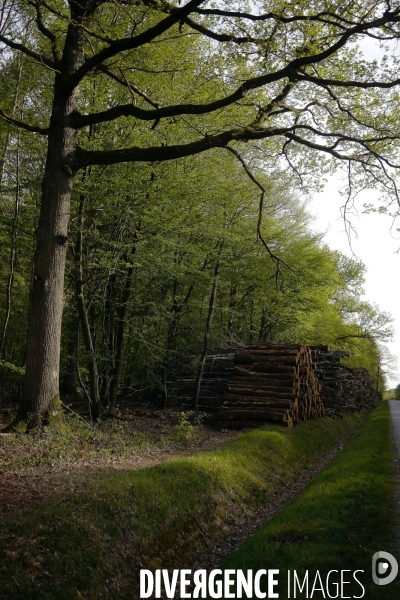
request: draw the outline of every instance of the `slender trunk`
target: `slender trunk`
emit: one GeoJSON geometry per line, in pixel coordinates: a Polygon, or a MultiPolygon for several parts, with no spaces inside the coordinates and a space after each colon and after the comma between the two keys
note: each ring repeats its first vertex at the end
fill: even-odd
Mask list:
{"type": "MultiPolygon", "coordinates": [[[[9,273],[6,286],[6,310],[1,333],[0,344],[0,360],[4,352],[5,341],[7,329],[11,312],[11,299],[17,253],[16,245],[17,237],[17,222],[19,218],[20,202],[20,154],[19,152],[20,138],[18,133],[17,145],[16,166],[16,185],[15,202],[12,226],[10,251],[9,260],[9,273]]],[[[22,60],[19,66],[15,89],[13,106],[11,112],[11,116],[14,117],[18,103],[19,95],[19,90],[22,77],[23,65],[22,60]]],[[[3,149],[2,155],[0,159],[0,191],[1,191],[5,165],[10,139],[10,134],[8,131],[3,149]]]]}
{"type": "Polygon", "coordinates": [[[8,148],[10,139],[10,135],[9,132],[7,132],[5,141],[0,159],[0,193],[1,191],[5,165],[8,148]]]}
{"type": "Polygon", "coordinates": [[[109,390],[111,374],[115,367],[115,325],[114,321],[116,285],[116,273],[110,273],[107,280],[101,311],[103,315],[102,332],[102,348],[101,357],[102,367],[100,377],[101,398],[104,399],[109,396],[109,390]]]}
{"type": "MultiPolygon", "coordinates": [[[[23,61],[22,59],[19,65],[17,78],[14,95],[14,100],[10,116],[14,118],[17,109],[19,97],[19,90],[22,77],[23,67],[23,61]]],[[[10,140],[10,134],[8,130],[0,160],[0,191],[1,191],[5,165],[7,156],[8,148],[10,140]]]]}
{"type": "Polygon", "coordinates": [[[77,241],[75,251],[76,277],[75,286],[78,311],[84,343],[87,355],[87,364],[89,373],[91,408],[91,414],[96,419],[100,418],[104,413],[100,395],[98,370],[95,352],[86,305],[84,293],[83,254],[83,237],[84,215],[84,205],[85,199],[83,193],[80,198],[79,213],[79,225],[77,241]]]}
{"type": "Polygon", "coordinates": [[[167,386],[166,384],[168,371],[174,367],[173,353],[171,352],[176,344],[175,340],[178,336],[180,332],[180,325],[184,308],[188,302],[195,287],[195,281],[192,282],[184,298],[179,301],[177,297],[178,283],[176,277],[174,280],[172,294],[172,303],[169,309],[169,314],[171,315],[168,322],[167,345],[161,365],[162,382],[162,395],[163,399],[162,404],[163,409],[167,408],[168,400],[167,386]]]}
{"type": "MultiPolygon", "coordinates": [[[[115,361],[111,379],[109,397],[109,410],[112,415],[116,412],[117,396],[119,390],[121,373],[123,361],[123,355],[126,327],[126,320],[128,307],[132,286],[134,270],[133,259],[138,248],[134,244],[131,254],[131,260],[127,272],[127,274],[121,302],[118,312],[118,320],[116,334],[116,346],[115,361]]],[[[137,233],[135,233],[135,237],[137,240],[137,233]]]]}
{"type": "Polygon", "coordinates": [[[237,292],[237,288],[233,285],[230,290],[229,305],[229,314],[227,332],[227,343],[232,343],[233,339],[233,326],[234,324],[233,317],[236,305],[237,292]]]}
{"type": "Polygon", "coordinates": [[[376,393],[380,392],[379,391],[379,382],[381,370],[381,366],[379,361],[377,367],[376,384],[376,393]]]}
{"type": "Polygon", "coordinates": [[[162,369],[163,387],[163,397],[162,408],[165,409],[168,407],[168,397],[167,378],[167,370],[164,366],[162,369]]]}
{"type": "Polygon", "coordinates": [[[79,349],[79,318],[77,317],[72,320],[68,346],[68,359],[61,387],[62,394],[70,396],[76,396],[77,394],[78,377],[77,368],[77,357],[79,349]]]}
{"type": "Polygon", "coordinates": [[[19,218],[20,204],[20,164],[19,141],[19,135],[18,137],[16,159],[16,187],[14,211],[13,218],[11,236],[11,240],[9,260],[9,272],[6,287],[6,309],[1,333],[0,344],[0,359],[2,358],[4,351],[7,329],[11,312],[12,291],[14,280],[15,267],[17,256],[17,250],[16,246],[17,240],[17,223],[19,218]]]}
{"type": "Polygon", "coordinates": [[[217,293],[218,279],[220,267],[220,259],[222,251],[222,244],[221,246],[220,253],[215,266],[214,271],[213,283],[209,300],[207,319],[204,334],[203,346],[197,375],[195,383],[195,389],[191,407],[193,410],[197,410],[200,391],[201,382],[203,374],[205,361],[207,355],[209,338],[214,312],[216,293],[217,293]]]}
{"type": "Polygon", "coordinates": [[[59,395],[59,372],[65,265],[68,240],[68,229],[70,209],[70,201],[74,179],[71,167],[76,149],[77,139],[77,130],[69,125],[69,119],[72,113],[78,109],[78,87],[70,91],[64,83],[85,61],[85,34],[82,28],[76,25],[86,19],[88,2],[70,1],[71,21],[68,27],[62,58],[55,76],[53,102],[49,128],[47,158],[42,183],[42,198],[38,226],[36,230],[36,248],[34,258],[34,270],[29,309],[27,343],[26,365],[23,395],[17,416],[12,425],[27,420],[30,427],[41,426],[43,417],[48,418],[51,423],[59,422],[62,416],[59,395]]]}
{"type": "Polygon", "coordinates": [[[254,337],[254,300],[253,297],[250,301],[249,322],[249,341],[253,343],[254,337]]]}

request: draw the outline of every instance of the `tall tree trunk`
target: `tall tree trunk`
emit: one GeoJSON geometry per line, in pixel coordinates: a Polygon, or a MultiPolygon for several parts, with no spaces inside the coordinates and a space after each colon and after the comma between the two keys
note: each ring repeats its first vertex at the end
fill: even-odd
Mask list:
{"type": "Polygon", "coordinates": [[[249,320],[249,341],[252,342],[254,341],[254,312],[255,308],[254,304],[254,300],[252,297],[250,301],[249,320]]]}
{"type": "Polygon", "coordinates": [[[84,63],[85,34],[79,24],[85,20],[88,0],[69,0],[71,11],[71,21],[68,27],[62,58],[55,76],[53,103],[48,138],[48,148],[42,186],[42,193],[39,220],[36,232],[36,245],[33,270],[33,282],[30,297],[25,378],[22,398],[16,418],[11,426],[21,421],[28,421],[28,427],[41,426],[43,417],[54,423],[61,419],[61,406],[59,396],[59,371],[65,264],[68,241],[68,230],[71,196],[74,178],[71,166],[77,144],[77,130],[69,126],[69,119],[72,113],[77,110],[78,86],[71,91],[65,81],[84,63]]]}
{"type": "Polygon", "coordinates": [[[9,132],[7,132],[5,141],[1,155],[0,160],[0,190],[1,192],[5,165],[7,154],[10,139],[10,135],[9,132]]]}
{"type": "Polygon", "coordinates": [[[103,314],[102,349],[101,356],[102,368],[100,376],[101,386],[101,398],[104,399],[109,396],[110,381],[115,365],[115,323],[116,283],[116,274],[111,272],[108,276],[107,283],[105,287],[105,296],[101,310],[103,314]]]}
{"type": "Polygon", "coordinates": [[[220,268],[220,260],[223,246],[221,243],[220,251],[214,270],[213,282],[209,302],[208,311],[206,324],[204,332],[203,347],[195,384],[195,389],[191,407],[193,410],[197,410],[200,391],[201,382],[203,374],[205,361],[207,354],[209,337],[214,313],[216,293],[217,293],[218,280],[220,268]]]}

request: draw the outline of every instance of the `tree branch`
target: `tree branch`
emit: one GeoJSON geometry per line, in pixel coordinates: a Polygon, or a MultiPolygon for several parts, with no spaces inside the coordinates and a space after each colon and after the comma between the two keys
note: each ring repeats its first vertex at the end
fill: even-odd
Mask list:
{"type": "Polygon", "coordinates": [[[44,55],[36,52],[30,49],[22,44],[9,39],[2,35],[0,35],[0,41],[9,47],[20,51],[34,59],[38,62],[45,65],[51,69],[56,71],[56,63],[44,55]]]}
{"type": "Polygon", "coordinates": [[[129,38],[123,38],[112,42],[108,47],[104,48],[91,58],[87,59],[84,63],[69,80],[70,88],[74,89],[85,75],[106,60],[122,52],[136,48],[148,43],[181,21],[205,0],[190,0],[181,8],[176,9],[164,19],[154,26],[136,36],[129,38]]]}
{"type": "Polygon", "coordinates": [[[285,24],[303,21],[313,22],[316,21],[336,25],[336,21],[340,22],[347,26],[351,25],[355,25],[355,21],[351,21],[333,13],[326,11],[306,16],[302,15],[298,15],[290,17],[286,17],[272,12],[259,15],[255,15],[239,11],[227,11],[219,9],[204,9],[198,8],[192,12],[203,15],[220,16],[234,18],[239,18],[252,21],[261,21],[274,20],[285,24]],[[337,20],[335,21],[325,20],[325,17],[337,20]]]}
{"type": "Polygon", "coordinates": [[[105,65],[102,64],[97,67],[97,69],[107,75],[114,80],[120,84],[126,87],[140,96],[149,104],[156,108],[160,108],[160,104],[153,100],[143,91],[137,86],[133,83],[127,80],[125,76],[121,77],[116,73],[105,65]]]}
{"type": "Polygon", "coordinates": [[[246,173],[251,180],[261,190],[259,206],[259,213],[257,225],[257,236],[260,240],[267,251],[270,257],[276,266],[275,281],[277,292],[279,289],[279,277],[282,276],[281,267],[280,268],[281,263],[287,267],[297,278],[300,281],[299,277],[295,270],[282,259],[272,252],[261,231],[264,200],[266,191],[262,184],[260,183],[252,173],[244,160],[238,152],[231,147],[227,146],[225,148],[237,158],[242,165],[246,173]]]}
{"type": "Polygon", "coordinates": [[[43,20],[43,16],[41,10],[40,2],[37,0],[28,0],[28,4],[35,8],[36,12],[36,22],[39,30],[43,35],[49,39],[52,45],[56,43],[56,38],[55,34],[48,29],[44,24],[43,20]]]}
{"type": "MultiPolygon", "coordinates": [[[[106,60],[122,52],[133,49],[148,43],[166,31],[176,23],[184,21],[204,0],[191,0],[180,9],[175,9],[161,22],[135,37],[117,40],[86,61],[70,79],[70,85],[73,89],[87,73],[106,60]]],[[[357,24],[345,30],[339,39],[327,49],[319,53],[295,59],[282,69],[274,74],[255,78],[248,81],[259,82],[253,86],[258,87],[287,76],[304,66],[320,62],[328,58],[344,46],[350,38],[358,34],[366,33],[371,29],[382,27],[388,24],[400,22],[399,9],[391,11],[386,11],[383,16],[372,21],[357,24]]]]}
{"type": "Polygon", "coordinates": [[[364,82],[349,80],[351,81],[345,81],[333,79],[327,79],[308,75],[302,72],[297,72],[296,77],[299,81],[307,81],[315,84],[325,88],[330,85],[330,86],[347,87],[355,87],[364,89],[373,88],[378,88],[389,89],[394,87],[400,84],[400,79],[395,79],[394,81],[386,82],[372,81],[364,82]]]}
{"type": "Polygon", "coordinates": [[[211,136],[206,136],[199,140],[185,144],[179,144],[171,146],[144,147],[133,147],[115,150],[95,151],[86,150],[79,148],[71,165],[76,171],[88,165],[98,165],[117,164],[125,162],[143,162],[166,161],[184,157],[200,153],[211,149],[225,147],[230,141],[237,140],[246,141],[266,138],[285,134],[293,128],[289,127],[260,129],[250,127],[231,130],[211,136]]]}
{"type": "MultiPolygon", "coordinates": [[[[400,83],[400,79],[390,82],[343,82],[331,83],[336,80],[327,80],[309,76],[299,72],[302,67],[320,62],[328,58],[344,46],[350,37],[357,33],[363,32],[370,27],[376,27],[387,22],[389,17],[385,16],[370,23],[358,25],[346,31],[337,42],[324,51],[314,55],[301,57],[293,60],[285,67],[275,72],[245,80],[232,94],[208,104],[200,104],[174,105],[153,110],[146,110],[130,105],[122,105],[102,112],[89,115],[73,115],[72,127],[81,128],[88,125],[113,120],[122,116],[133,116],[141,120],[156,121],[163,118],[176,116],[184,114],[206,114],[230,105],[240,100],[250,91],[280,80],[286,78],[292,81],[299,80],[305,80],[322,85],[341,85],[371,88],[377,87],[382,88],[388,88],[395,87],[400,83]]],[[[74,76],[79,78],[84,76],[82,69],[86,72],[92,67],[87,68],[92,59],[89,59],[74,76]]],[[[400,21],[400,17],[391,16],[396,22],[400,21]]],[[[95,56],[98,57],[109,49],[105,49],[95,56]]],[[[138,36],[132,40],[122,40],[128,42],[132,42],[141,36],[138,36]]]]}
{"type": "Polygon", "coordinates": [[[18,120],[8,116],[4,111],[0,109],[0,118],[1,118],[8,123],[25,130],[30,132],[37,133],[44,135],[48,135],[49,131],[49,128],[43,128],[35,126],[30,125],[18,120]]]}
{"type": "Polygon", "coordinates": [[[232,34],[221,34],[213,31],[205,27],[201,24],[197,23],[190,18],[186,16],[182,21],[194,30],[210,38],[220,42],[232,42],[239,45],[247,43],[259,43],[263,41],[259,38],[254,38],[250,36],[246,36],[238,37],[232,34]]]}

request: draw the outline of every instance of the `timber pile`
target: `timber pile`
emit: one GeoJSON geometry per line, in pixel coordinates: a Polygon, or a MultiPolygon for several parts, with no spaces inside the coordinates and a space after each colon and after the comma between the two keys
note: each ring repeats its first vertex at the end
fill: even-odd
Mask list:
{"type": "Polygon", "coordinates": [[[229,383],[224,399],[224,403],[218,414],[218,420],[225,422],[242,422],[242,426],[262,421],[277,421],[291,427],[299,420],[315,419],[323,416],[324,410],[320,397],[320,385],[314,373],[311,352],[308,347],[297,344],[250,344],[235,354],[234,361],[235,365],[233,377],[229,383]]]}
{"type": "MultiPolygon", "coordinates": [[[[217,410],[222,406],[227,386],[233,375],[234,369],[234,355],[237,351],[238,347],[230,348],[217,348],[209,350],[205,363],[200,389],[198,408],[200,410],[212,411],[217,410]]],[[[173,382],[167,382],[168,392],[182,408],[190,408],[194,393],[195,387],[195,377],[173,382]]]]}
{"type": "Polygon", "coordinates": [[[339,411],[348,410],[372,409],[375,406],[376,394],[373,381],[367,370],[363,368],[351,368],[341,364],[341,359],[350,355],[350,353],[342,350],[333,350],[328,346],[311,346],[312,358],[316,365],[315,374],[321,384],[321,396],[327,415],[337,414],[339,411]]]}
{"type": "MultiPolygon", "coordinates": [[[[376,398],[372,379],[365,369],[353,369],[340,362],[351,353],[341,350],[333,350],[328,346],[305,346],[297,344],[251,344],[243,347],[211,349],[207,357],[201,384],[198,409],[209,411],[218,411],[217,419],[226,425],[253,426],[258,422],[273,421],[281,422],[290,427],[300,420],[314,419],[326,414],[333,417],[346,410],[370,409],[374,407],[376,398]]],[[[195,377],[168,383],[168,395],[183,408],[190,408],[194,392],[195,377]]]]}

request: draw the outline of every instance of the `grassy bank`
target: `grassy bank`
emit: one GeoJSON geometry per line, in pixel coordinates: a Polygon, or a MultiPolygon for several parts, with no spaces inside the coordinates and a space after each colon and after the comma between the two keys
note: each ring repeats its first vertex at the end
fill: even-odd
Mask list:
{"type": "Polygon", "coordinates": [[[172,460],[155,467],[141,470],[112,472],[81,494],[55,498],[30,513],[6,518],[0,529],[0,598],[25,599],[122,598],[137,598],[138,572],[140,568],[156,569],[162,567],[182,568],[191,565],[197,553],[206,547],[210,540],[222,535],[219,527],[233,511],[251,514],[254,509],[276,495],[348,435],[360,420],[359,416],[349,415],[343,420],[333,421],[329,419],[306,422],[291,430],[269,425],[245,434],[220,450],[182,459],[172,460]]]}
{"type": "MultiPolygon", "coordinates": [[[[242,546],[225,564],[224,568],[241,569],[280,569],[280,598],[288,598],[287,571],[295,569],[301,576],[301,582],[307,569],[311,580],[310,591],[318,569],[322,576],[322,582],[326,582],[326,574],[331,570],[364,570],[358,577],[366,589],[364,598],[368,600],[379,600],[400,598],[400,590],[398,582],[384,586],[373,585],[371,574],[371,561],[374,553],[381,550],[397,553],[392,547],[394,518],[393,508],[392,449],[390,434],[390,417],[387,403],[383,402],[368,418],[367,422],[323,472],[316,477],[296,500],[262,528],[258,533],[247,540],[242,546]]],[[[345,597],[361,596],[362,588],[353,580],[353,585],[344,585],[345,597]]],[[[322,591],[316,591],[313,595],[308,596],[297,593],[297,598],[324,598],[322,591]]],[[[335,598],[335,587],[329,592],[335,598]]],[[[339,578],[333,574],[332,583],[339,578]]]]}

